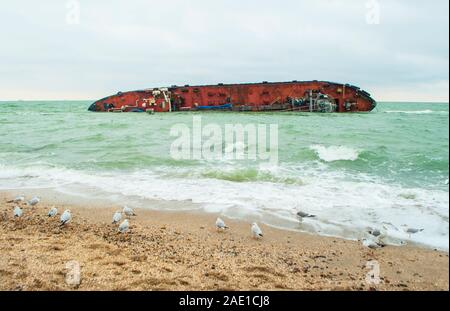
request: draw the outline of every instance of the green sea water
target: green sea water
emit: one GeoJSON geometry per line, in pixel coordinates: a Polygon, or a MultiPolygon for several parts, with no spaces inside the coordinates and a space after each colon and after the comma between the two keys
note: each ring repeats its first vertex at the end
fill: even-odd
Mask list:
{"type": "Polygon", "coordinates": [[[0,189],[47,188],[86,195],[90,193],[123,203],[139,199],[136,204],[145,207],[150,204],[145,200],[178,201],[192,201],[207,211],[231,217],[260,221],[274,226],[329,235],[357,238],[357,233],[367,226],[388,226],[393,239],[409,239],[425,245],[448,249],[448,186],[446,182],[449,172],[449,105],[445,103],[380,103],[374,112],[353,114],[243,113],[214,112],[208,113],[166,113],[151,115],[135,113],[115,114],[87,112],[90,101],[54,101],[50,102],[0,102],[0,189]],[[203,124],[277,124],[279,134],[278,165],[249,160],[206,161],[200,160],[174,160],[170,154],[170,147],[175,138],[170,136],[170,129],[175,124],[183,123],[192,128],[192,116],[201,116],[203,124]],[[309,222],[299,228],[294,214],[299,208],[321,216],[314,222],[309,222]],[[415,237],[404,236],[403,232],[405,227],[424,227],[425,231],[415,237]]]}

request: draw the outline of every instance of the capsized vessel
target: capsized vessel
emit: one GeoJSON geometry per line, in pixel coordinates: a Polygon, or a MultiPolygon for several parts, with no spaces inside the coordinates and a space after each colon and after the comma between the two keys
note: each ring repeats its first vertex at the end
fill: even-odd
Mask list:
{"type": "Polygon", "coordinates": [[[151,112],[197,111],[214,110],[244,112],[282,111],[317,112],[329,113],[336,112],[370,112],[376,107],[376,102],[369,93],[353,85],[336,83],[324,81],[292,81],[290,82],[271,82],[236,84],[225,84],[194,86],[189,85],[154,88],[119,93],[96,101],[89,107],[89,111],[104,112],[151,112]]]}

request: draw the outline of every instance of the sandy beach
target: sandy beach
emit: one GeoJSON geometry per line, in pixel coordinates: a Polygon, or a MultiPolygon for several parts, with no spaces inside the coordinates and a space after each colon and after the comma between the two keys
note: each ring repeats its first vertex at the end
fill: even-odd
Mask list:
{"type": "Polygon", "coordinates": [[[111,225],[112,214],[121,206],[67,205],[58,203],[59,215],[51,219],[46,214],[54,202],[45,198],[35,207],[28,207],[23,203],[24,213],[20,219],[14,219],[13,214],[14,203],[7,203],[15,194],[3,192],[0,197],[0,290],[30,290],[34,291],[57,290],[449,290],[449,261],[447,253],[434,250],[405,246],[373,250],[363,247],[360,242],[311,235],[281,230],[261,225],[265,236],[258,241],[250,236],[250,223],[225,219],[230,229],[224,232],[218,232],[214,225],[217,215],[197,212],[160,212],[141,209],[136,210],[137,216],[130,219],[131,231],[126,234],[118,234],[117,225],[111,225]],[[81,270],[81,283],[76,286],[66,284],[67,264],[70,260],[78,262],[81,270]],[[370,261],[378,261],[380,269],[380,284],[366,282],[366,276],[370,269],[366,264],[370,261]],[[58,226],[59,216],[65,209],[70,209],[74,220],[63,229],[58,226]]]}

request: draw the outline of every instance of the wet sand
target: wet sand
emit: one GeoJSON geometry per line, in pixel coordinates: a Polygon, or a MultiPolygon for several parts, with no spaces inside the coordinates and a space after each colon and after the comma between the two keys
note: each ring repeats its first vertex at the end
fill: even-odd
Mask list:
{"type": "Polygon", "coordinates": [[[18,204],[6,203],[15,194],[3,192],[0,196],[0,290],[257,290],[449,290],[449,266],[448,253],[409,246],[391,247],[375,250],[363,247],[360,242],[318,236],[281,230],[261,225],[265,236],[258,241],[250,236],[250,223],[225,219],[230,229],[224,232],[218,232],[214,225],[217,215],[195,212],[159,212],[140,209],[135,210],[138,216],[130,218],[131,230],[126,234],[118,234],[117,225],[111,225],[112,215],[120,206],[74,205],[58,204],[59,214],[56,218],[48,218],[47,213],[53,203],[44,199],[35,207],[28,207],[23,203],[24,215],[19,219],[13,218],[13,207],[18,204]],[[72,260],[78,262],[81,269],[81,283],[77,285],[68,285],[65,278],[69,272],[65,265],[72,260]],[[375,260],[380,264],[380,283],[367,282],[366,277],[369,271],[366,263],[375,260]],[[73,220],[67,227],[59,228],[59,216],[66,209],[71,209],[73,220]]]}

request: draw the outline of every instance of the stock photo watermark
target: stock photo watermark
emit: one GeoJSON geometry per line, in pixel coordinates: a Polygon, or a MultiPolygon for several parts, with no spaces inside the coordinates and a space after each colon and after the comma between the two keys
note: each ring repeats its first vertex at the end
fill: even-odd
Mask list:
{"type": "Polygon", "coordinates": [[[176,124],[171,127],[170,136],[176,138],[171,145],[170,152],[171,157],[176,160],[204,160],[208,161],[221,160],[248,160],[269,162],[269,164],[278,165],[278,124],[226,124],[223,126],[213,123],[202,125],[202,117],[198,116],[193,116],[192,128],[185,124],[176,124]]]}
{"type": "Polygon", "coordinates": [[[80,265],[78,261],[70,261],[65,264],[66,271],[65,280],[66,284],[72,287],[78,287],[81,283],[81,269],[80,265]]]}
{"type": "Polygon", "coordinates": [[[367,284],[372,285],[378,285],[381,283],[380,272],[380,266],[379,262],[375,260],[371,260],[366,263],[366,267],[369,271],[367,272],[366,277],[365,279],[367,284]]]}
{"type": "Polygon", "coordinates": [[[367,11],[366,16],[366,23],[369,25],[379,25],[380,23],[381,6],[379,0],[370,0],[366,2],[366,7],[367,11]]]}
{"type": "Polygon", "coordinates": [[[79,1],[77,0],[70,0],[66,2],[66,24],[69,25],[78,25],[80,24],[81,10],[81,6],[79,1]]]}

